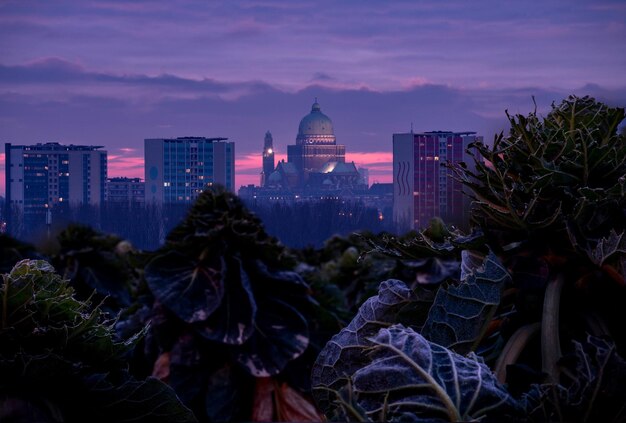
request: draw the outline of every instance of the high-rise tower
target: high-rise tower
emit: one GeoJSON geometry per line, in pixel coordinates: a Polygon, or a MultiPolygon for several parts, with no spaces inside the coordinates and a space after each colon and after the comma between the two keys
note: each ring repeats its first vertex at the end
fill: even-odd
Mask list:
{"type": "Polygon", "coordinates": [[[107,177],[107,151],[100,150],[101,146],[65,145],[53,142],[30,145],[19,145],[5,144],[6,200],[9,233],[19,236],[35,233],[49,221],[51,213],[65,205],[98,205],[104,202],[105,194],[105,184],[107,177]]]}
{"type": "Polygon", "coordinates": [[[145,204],[155,203],[159,204],[168,203],[189,203],[194,201],[205,188],[217,184],[223,185],[228,190],[234,190],[235,162],[235,146],[233,142],[228,142],[226,138],[181,137],[168,139],[145,139],[145,204]]]}
{"type": "Polygon", "coordinates": [[[483,139],[474,132],[433,131],[435,132],[393,134],[393,168],[394,200],[393,209],[395,226],[399,232],[422,229],[428,226],[430,220],[435,217],[441,217],[447,224],[463,225],[467,220],[470,203],[469,198],[462,193],[462,183],[451,176],[451,171],[441,164],[465,162],[469,170],[474,169],[474,160],[467,150],[472,142],[483,139]]]}
{"type": "Polygon", "coordinates": [[[268,179],[270,174],[274,171],[274,167],[275,162],[274,158],[273,141],[272,135],[268,129],[265,135],[264,141],[263,156],[263,168],[261,174],[261,181],[260,185],[263,187],[267,186],[268,179]]]}

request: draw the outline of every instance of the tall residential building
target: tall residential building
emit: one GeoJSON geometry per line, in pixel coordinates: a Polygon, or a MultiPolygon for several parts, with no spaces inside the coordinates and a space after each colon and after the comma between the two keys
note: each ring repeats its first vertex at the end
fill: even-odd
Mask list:
{"type": "Polygon", "coordinates": [[[107,203],[120,205],[137,206],[145,204],[145,183],[139,178],[115,177],[107,179],[105,198],[107,203]]]}
{"type": "Polygon", "coordinates": [[[273,145],[273,139],[270,131],[267,131],[265,135],[264,142],[264,146],[262,156],[263,160],[262,165],[263,169],[261,175],[261,179],[260,186],[263,187],[267,186],[268,182],[269,175],[274,171],[275,165],[273,145]]]}
{"type": "Polygon", "coordinates": [[[35,145],[13,145],[8,142],[5,146],[6,168],[6,202],[9,232],[20,235],[23,230],[32,232],[45,224],[50,211],[63,203],[73,205],[86,204],[97,205],[103,202],[105,197],[105,183],[107,176],[107,152],[100,146],[63,145],[57,143],[39,143],[35,145]]]}
{"type": "Polygon", "coordinates": [[[442,164],[464,162],[471,170],[474,166],[474,160],[466,151],[470,143],[483,139],[474,132],[458,132],[437,131],[433,132],[393,134],[393,173],[394,195],[393,211],[395,226],[400,233],[413,229],[417,230],[427,227],[432,218],[441,217],[445,222],[459,226],[466,226],[469,215],[469,198],[462,193],[462,185],[450,175],[450,171],[442,164]]]}
{"type": "Polygon", "coordinates": [[[145,139],[145,193],[146,203],[170,203],[191,202],[195,200],[205,187],[220,184],[229,190],[234,190],[235,164],[235,146],[233,142],[226,142],[226,138],[182,137],[173,139],[145,139]]]}

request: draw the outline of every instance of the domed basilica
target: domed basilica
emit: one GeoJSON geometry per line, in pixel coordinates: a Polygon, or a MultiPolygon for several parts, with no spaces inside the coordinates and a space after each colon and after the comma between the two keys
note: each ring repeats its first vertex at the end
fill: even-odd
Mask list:
{"type": "Polygon", "coordinates": [[[296,144],[287,146],[288,162],[280,161],[274,171],[268,175],[268,170],[273,168],[274,160],[272,143],[267,142],[269,131],[266,137],[263,154],[263,161],[262,186],[270,188],[295,189],[299,188],[310,189],[338,189],[357,186],[360,181],[360,176],[354,163],[345,163],[345,146],[336,143],[332,120],[322,112],[319,104],[316,99],[309,114],[303,117],[300,122],[296,139],[296,144]]]}

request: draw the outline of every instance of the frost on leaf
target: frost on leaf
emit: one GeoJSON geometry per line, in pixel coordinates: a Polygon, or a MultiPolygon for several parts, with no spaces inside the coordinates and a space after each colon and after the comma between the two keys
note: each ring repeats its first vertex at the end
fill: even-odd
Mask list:
{"type": "Polygon", "coordinates": [[[376,337],[371,340],[375,346],[370,353],[372,361],[353,375],[353,392],[358,404],[370,419],[377,421],[401,420],[425,421],[467,421],[485,418],[491,420],[519,416],[522,407],[498,382],[492,371],[473,354],[463,357],[439,345],[430,342],[414,331],[401,325],[396,325],[386,329],[381,329],[376,337]]]}
{"type": "Polygon", "coordinates": [[[357,315],[347,327],[329,341],[318,357],[312,372],[312,384],[314,397],[319,408],[329,416],[339,419],[348,417],[354,419],[354,415],[346,416],[336,404],[338,392],[345,393],[350,390],[350,376],[371,361],[367,353],[373,345],[369,339],[377,334],[380,329],[388,327],[397,322],[401,322],[408,325],[420,326],[432,301],[432,293],[425,291],[418,296],[402,282],[398,280],[388,280],[381,283],[378,295],[367,300],[360,308],[357,315]]]}
{"type": "Polygon", "coordinates": [[[588,335],[586,342],[580,343],[573,340],[574,350],[572,355],[564,359],[562,364],[567,370],[561,384],[555,385],[551,384],[535,385],[524,397],[524,406],[531,421],[580,421],[584,422],[617,421],[624,421],[624,404],[626,404],[626,361],[617,353],[615,343],[588,335]]]}
{"type": "Polygon", "coordinates": [[[457,285],[450,285],[446,288],[439,290],[424,326],[422,333],[426,338],[435,343],[442,345],[459,353],[466,353],[472,350],[476,342],[480,339],[483,329],[488,322],[490,313],[499,305],[502,288],[510,279],[510,275],[492,251],[483,259],[483,255],[463,250],[461,269],[461,282],[457,285]]]}

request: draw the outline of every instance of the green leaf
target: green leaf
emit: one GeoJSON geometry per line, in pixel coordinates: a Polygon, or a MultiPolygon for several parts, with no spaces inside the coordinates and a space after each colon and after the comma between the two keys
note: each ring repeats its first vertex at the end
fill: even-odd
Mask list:
{"type": "Polygon", "coordinates": [[[224,260],[225,266],[223,270],[225,274],[225,290],[220,306],[203,322],[194,323],[195,330],[205,338],[210,340],[232,345],[243,345],[255,332],[254,324],[257,313],[257,305],[251,287],[251,282],[239,259],[234,258],[224,260]]]}
{"type": "Polygon", "coordinates": [[[102,234],[89,227],[80,225],[70,225],[57,236],[60,247],[58,255],[54,258],[54,262],[60,272],[69,278],[79,297],[86,298],[92,295],[94,289],[101,298],[107,297],[107,303],[114,307],[114,312],[131,304],[134,285],[137,279],[126,255],[120,255],[118,246],[126,242],[128,248],[133,249],[127,242],[116,236],[102,234]]]}
{"type": "Polygon", "coordinates": [[[562,366],[568,370],[560,385],[551,384],[535,385],[524,397],[524,406],[529,417],[534,421],[568,421],[595,422],[624,421],[624,404],[626,404],[626,361],[617,354],[616,347],[612,342],[589,335],[587,339],[583,344],[573,340],[574,350],[573,355],[562,361],[562,366]]]}
{"type": "Polygon", "coordinates": [[[409,325],[420,326],[424,321],[432,300],[432,294],[428,291],[420,292],[420,298],[401,281],[392,279],[382,282],[377,295],[367,300],[360,308],[356,316],[349,325],[331,339],[320,353],[313,368],[312,375],[313,394],[318,406],[329,418],[343,419],[355,417],[351,413],[347,412],[337,405],[337,399],[347,397],[351,386],[350,376],[371,361],[366,353],[373,345],[369,339],[377,334],[380,329],[388,327],[398,322],[409,325]]]}
{"type": "Polygon", "coordinates": [[[220,305],[224,296],[224,287],[223,276],[224,262],[218,259],[210,261],[206,260],[195,260],[175,251],[171,251],[156,257],[145,267],[145,277],[148,285],[158,300],[165,305],[180,318],[189,323],[205,321],[220,305]]]}
{"type": "Polygon", "coordinates": [[[268,377],[280,373],[290,361],[300,356],[306,349],[309,343],[309,334],[307,321],[296,309],[285,302],[275,299],[260,302],[255,324],[256,329],[251,337],[239,350],[236,354],[237,361],[244,366],[249,373],[256,377],[268,377]]]}
{"type": "Polygon", "coordinates": [[[466,421],[484,419],[492,421],[521,416],[521,406],[498,382],[489,368],[474,354],[464,357],[427,340],[418,333],[401,325],[397,325],[382,330],[372,340],[375,346],[370,354],[372,359],[369,364],[355,372],[353,389],[359,404],[372,420],[401,420],[409,418],[414,421],[466,421]]]}
{"type": "Polygon", "coordinates": [[[595,247],[591,249],[587,249],[587,253],[592,262],[599,266],[601,266],[610,258],[615,254],[618,253],[626,254],[626,238],[623,231],[620,235],[613,228],[607,237],[600,239],[597,243],[595,247]]]}
{"type": "Polygon", "coordinates": [[[462,256],[461,275],[461,282],[457,285],[449,285],[439,290],[422,331],[423,335],[431,341],[460,353],[466,353],[474,349],[481,337],[484,329],[500,301],[500,295],[504,284],[511,280],[510,276],[497,257],[491,252],[484,258],[480,254],[464,251],[462,256]]]}
{"type": "Polygon", "coordinates": [[[115,321],[109,320],[100,308],[76,299],[72,288],[46,262],[25,260],[18,263],[9,275],[3,275],[3,300],[2,305],[3,325],[0,336],[0,389],[10,396],[26,392],[35,394],[43,401],[50,401],[68,421],[181,421],[195,421],[193,414],[183,406],[170,388],[156,380],[138,381],[127,373],[129,354],[143,335],[144,330],[125,340],[119,340],[114,331],[115,321]]]}

